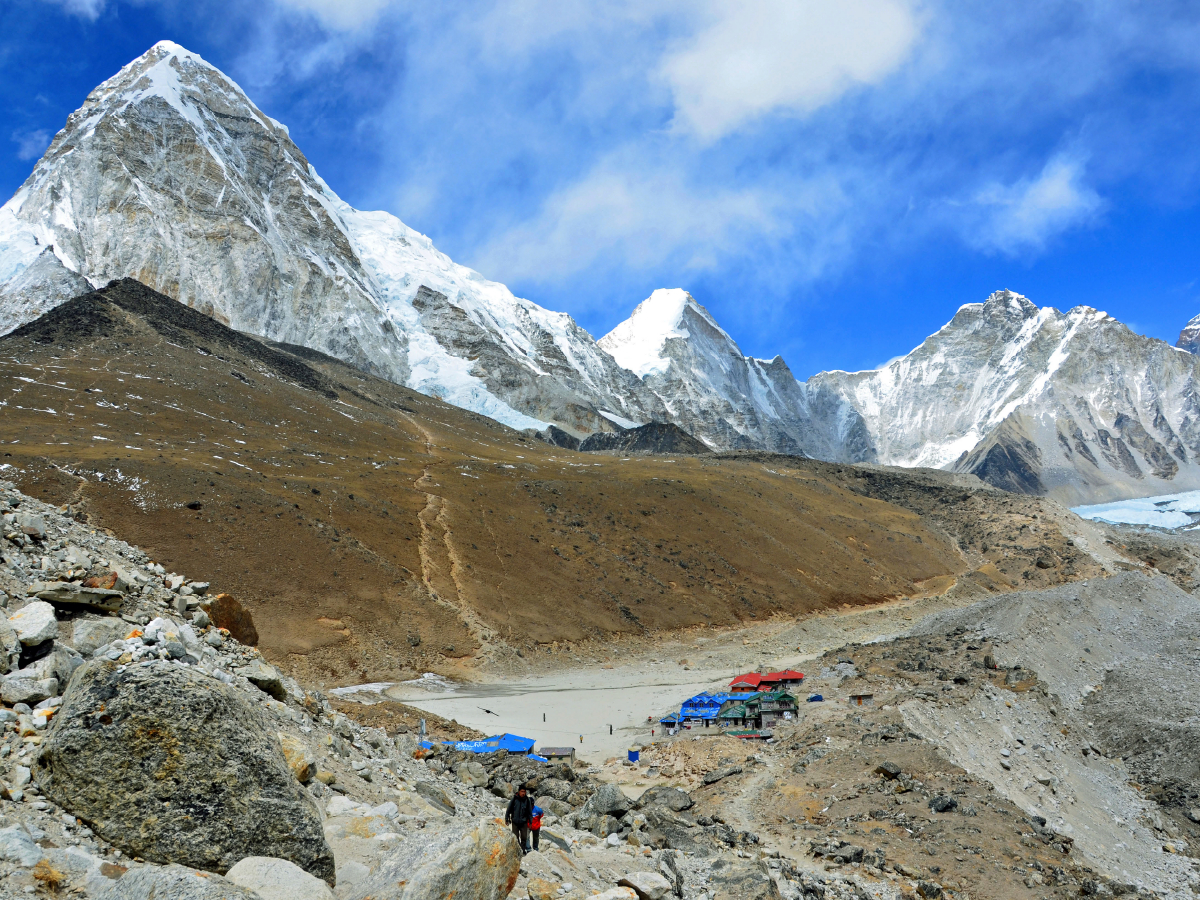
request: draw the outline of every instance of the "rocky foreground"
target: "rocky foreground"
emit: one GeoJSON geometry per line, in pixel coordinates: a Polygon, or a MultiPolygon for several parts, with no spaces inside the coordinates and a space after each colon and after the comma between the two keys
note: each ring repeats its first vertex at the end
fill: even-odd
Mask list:
{"type": "Polygon", "coordinates": [[[436,898],[774,900],[1110,896],[1183,898],[1200,891],[1195,669],[1190,656],[1200,649],[1200,614],[1192,597],[1165,577],[1131,574],[1005,596],[923,621],[910,636],[832,651],[818,662],[805,688],[826,696],[764,745],[693,732],[646,748],[640,768],[614,760],[601,768],[421,746],[409,728],[365,727],[266,662],[254,648],[254,623],[234,599],[159,566],[138,550],[0,482],[0,605],[0,897],[44,896],[292,900],[432,900],[436,898]],[[523,783],[547,812],[540,851],[524,857],[502,821],[505,803],[523,783]],[[636,800],[615,782],[633,783],[636,800]]]}
{"type": "Polygon", "coordinates": [[[683,790],[660,787],[632,800],[613,784],[600,784],[583,765],[547,764],[499,753],[479,756],[420,747],[413,735],[365,727],[337,712],[320,692],[306,690],[233,636],[252,634],[253,625],[230,597],[210,597],[207,584],[164,571],[137,549],[88,527],[0,481],[3,526],[0,630],[4,735],[0,755],[0,896],[56,895],[129,900],[136,898],[260,898],[264,900],[470,898],[738,898],[898,896],[892,885],[850,875],[803,873],[776,852],[760,851],[756,835],[689,814],[693,799],[683,790]],[[548,811],[540,852],[524,857],[501,821],[507,798],[524,782],[548,811]]]}

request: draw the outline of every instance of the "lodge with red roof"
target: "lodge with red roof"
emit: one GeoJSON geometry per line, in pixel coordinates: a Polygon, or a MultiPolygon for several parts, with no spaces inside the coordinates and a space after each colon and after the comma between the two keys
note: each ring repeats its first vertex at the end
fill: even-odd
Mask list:
{"type": "Polygon", "coordinates": [[[799,685],[804,679],[804,674],[793,670],[765,673],[749,673],[738,676],[730,682],[729,689],[730,693],[749,693],[776,690],[783,687],[799,685]]]}

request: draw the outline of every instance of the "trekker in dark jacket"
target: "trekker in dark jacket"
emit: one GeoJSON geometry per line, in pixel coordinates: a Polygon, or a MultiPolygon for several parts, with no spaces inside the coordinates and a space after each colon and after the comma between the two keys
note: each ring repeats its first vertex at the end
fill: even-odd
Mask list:
{"type": "Polygon", "coordinates": [[[523,853],[529,853],[530,827],[533,817],[533,799],[529,797],[526,789],[523,785],[518,788],[517,793],[510,801],[506,810],[505,823],[511,825],[512,830],[519,842],[523,853]]]}

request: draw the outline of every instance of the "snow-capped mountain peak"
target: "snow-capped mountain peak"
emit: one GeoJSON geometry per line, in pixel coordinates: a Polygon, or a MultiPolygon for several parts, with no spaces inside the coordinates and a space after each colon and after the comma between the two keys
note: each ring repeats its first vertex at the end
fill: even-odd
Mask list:
{"type": "Polygon", "coordinates": [[[160,42],[94,90],[67,122],[19,192],[0,211],[0,335],[97,284],[121,277],[135,278],[240,330],[324,351],[360,367],[521,429],[555,423],[580,435],[613,428],[613,420],[637,423],[666,417],[661,405],[632,374],[620,368],[568,315],[545,310],[445,257],[428,240],[387,213],[362,213],[342,201],[314,170],[282,125],[261,112],[236,83],[197,55],[171,42],[160,42]]]}
{"type": "Polygon", "coordinates": [[[688,314],[698,316],[712,328],[728,338],[708,312],[686,290],[676,288],[656,290],[636,307],[628,319],[621,323],[599,341],[600,347],[610,354],[622,367],[633,372],[640,378],[652,373],[663,373],[670,364],[670,358],[663,355],[664,345],[671,339],[687,339],[691,336],[686,321],[688,314]]]}
{"type": "Polygon", "coordinates": [[[1182,330],[1175,346],[1194,354],[1200,353],[1200,315],[1197,315],[1188,321],[1182,330]]]}

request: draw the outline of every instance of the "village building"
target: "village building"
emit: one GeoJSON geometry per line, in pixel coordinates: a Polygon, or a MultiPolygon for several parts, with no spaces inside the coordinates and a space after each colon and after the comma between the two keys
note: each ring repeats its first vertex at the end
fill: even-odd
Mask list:
{"type": "Polygon", "coordinates": [[[796,718],[798,710],[797,698],[784,690],[766,692],[758,692],[748,695],[739,695],[728,700],[722,706],[716,718],[721,728],[753,729],[771,728],[779,722],[796,718]]]}
{"type": "Polygon", "coordinates": [[[849,696],[848,703],[853,706],[874,706],[874,700],[873,694],[853,694],[849,696]]]}
{"type": "Polygon", "coordinates": [[[790,669],[776,672],[760,673],[749,673],[738,676],[732,680],[729,686],[729,691],[733,693],[752,693],[760,691],[772,691],[800,685],[806,676],[802,673],[790,669]]]}
{"type": "Polygon", "coordinates": [[[738,696],[730,693],[709,693],[705,692],[695,696],[684,702],[681,707],[679,718],[683,724],[693,727],[699,726],[707,728],[717,723],[717,717],[724,703],[738,696]]]}
{"type": "Polygon", "coordinates": [[[575,749],[569,745],[565,747],[539,747],[537,751],[538,755],[552,762],[566,761],[572,763],[575,761],[575,749]]]}

